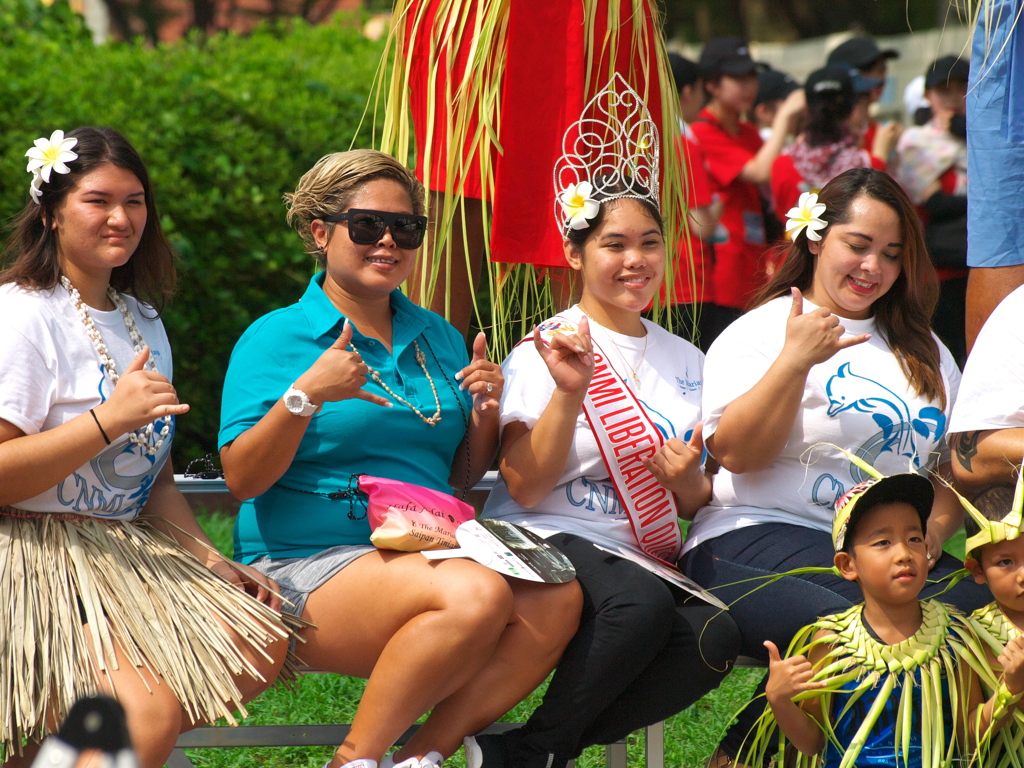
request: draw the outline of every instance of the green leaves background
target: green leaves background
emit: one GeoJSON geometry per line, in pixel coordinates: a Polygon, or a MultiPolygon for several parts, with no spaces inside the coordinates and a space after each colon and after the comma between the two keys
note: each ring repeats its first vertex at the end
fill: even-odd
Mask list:
{"type": "MultiPolygon", "coordinates": [[[[193,410],[180,420],[174,455],[178,472],[189,459],[215,449],[223,376],[233,344],[253,319],[298,299],[314,267],[296,234],[286,226],[282,197],[322,155],[352,147],[383,47],[362,37],[359,18],[344,16],[314,28],[299,20],[262,27],[246,38],[232,34],[190,37],[176,44],[154,47],[119,42],[94,46],[81,22],[62,1],[47,9],[36,0],[0,0],[0,157],[0,218],[6,223],[29,200],[25,153],[36,137],[82,125],[109,125],[124,133],[140,152],[150,171],[163,226],[180,258],[178,291],[163,317],[175,352],[175,383],[180,396],[193,410]]],[[[369,114],[358,146],[370,146],[369,114]]]]}

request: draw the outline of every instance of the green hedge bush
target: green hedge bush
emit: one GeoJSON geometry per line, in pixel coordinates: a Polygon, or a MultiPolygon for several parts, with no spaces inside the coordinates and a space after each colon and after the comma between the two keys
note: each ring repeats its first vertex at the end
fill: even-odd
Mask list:
{"type": "MultiPolygon", "coordinates": [[[[282,196],[316,160],[328,152],[349,149],[361,121],[383,45],[361,37],[358,18],[343,16],[315,28],[300,21],[261,28],[246,38],[232,34],[193,38],[155,48],[121,42],[94,46],[63,3],[41,12],[37,0],[3,0],[0,19],[31,22],[2,36],[0,92],[0,215],[6,221],[26,203],[29,179],[23,155],[35,138],[80,125],[109,125],[121,131],[137,146],[150,171],[163,224],[180,257],[178,293],[163,316],[175,353],[175,382],[181,399],[193,407],[180,421],[174,456],[178,472],[188,460],[216,448],[223,377],[233,344],[253,319],[298,299],[312,271],[312,260],[304,254],[298,236],[285,224],[282,196]]],[[[360,145],[368,146],[369,131],[364,125],[360,145]]]]}

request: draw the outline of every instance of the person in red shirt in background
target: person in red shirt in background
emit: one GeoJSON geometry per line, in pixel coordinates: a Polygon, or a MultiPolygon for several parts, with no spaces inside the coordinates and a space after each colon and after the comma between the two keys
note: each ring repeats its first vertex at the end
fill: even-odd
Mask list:
{"type": "Polygon", "coordinates": [[[861,147],[868,149],[872,154],[888,162],[888,154],[882,154],[882,148],[886,146],[891,151],[903,127],[893,120],[881,124],[871,118],[870,107],[879,101],[884,91],[887,78],[887,60],[899,58],[900,54],[894,49],[880,50],[873,39],[865,37],[853,37],[836,47],[827,58],[827,65],[844,64],[857,69],[863,77],[877,79],[880,83],[869,92],[860,97],[854,111],[854,129],[861,132],[861,147]]]}
{"type": "MultiPolygon", "coordinates": [[[[772,125],[779,106],[791,93],[802,86],[789,74],[766,66],[767,67],[758,73],[758,91],[752,112],[752,121],[758,129],[762,141],[768,141],[772,133],[772,125]]],[[[777,206],[768,184],[762,184],[757,188],[762,199],[762,208],[765,227],[766,243],[771,244],[777,242],[784,234],[783,224],[779,223],[777,206]]],[[[784,145],[783,153],[788,149],[788,145],[784,145]]]]}
{"type": "Polygon", "coordinates": [[[940,297],[933,319],[933,328],[962,367],[966,359],[965,312],[967,281],[967,186],[966,97],[970,63],[951,55],[935,60],[925,73],[925,99],[930,103],[932,120],[921,126],[909,128],[902,135],[897,146],[898,165],[895,176],[918,207],[924,224],[925,240],[940,280],[940,297]]]}
{"type": "Polygon", "coordinates": [[[691,126],[703,154],[710,179],[725,204],[721,222],[725,232],[724,241],[715,243],[715,262],[711,281],[715,304],[711,333],[714,337],[743,312],[748,302],[765,280],[764,255],[766,246],[761,201],[756,185],[769,182],[771,166],[806,106],[803,90],[795,90],[781,103],[776,113],[771,138],[763,143],[755,126],[741,118],[752,109],[758,91],[757,66],[751,57],[746,44],[738,36],[711,39],[703,49],[700,64],[705,89],[711,100],[691,126]]]}
{"type": "Polygon", "coordinates": [[[771,136],[774,119],[780,105],[791,93],[802,86],[789,74],[765,65],[765,69],[758,73],[758,90],[752,113],[752,121],[758,129],[762,141],[767,141],[771,136]]]}
{"type": "Polygon", "coordinates": [[[703,155],[689,125],[697,117],[705,102],[705,96],[700,80],[700,68],[696,63],[675,53],[669,53],[669,60],[678,94],[682,125],[681,150],[686,176],[687,232],[677,251],[678,257],[673,259],[660,296],[670,314],[670,328],[678,335],[691,340],[705,352],[710,343],[714,319],[713,296],[710,282],[713,263],[713,246],[711,241],[723,212],[720,196],[714,192],[705,167],[703,155]]]}
{"type": "Polygon", "coordinates": [[[886,171],[886,163],[859,146],[858,138],[848,124],[857,96],[879,86],[880,80],[864,77],[855,69],[842,65],[829,65],[809,74],[805,87],[808,114],[804,130],[797,138],[773,163],[771,173],[771,191],[780,227],[784,225],[787,212],[796,205],[803,192],[817,192],[830,180],[844,171],[856,167],[872,167],[886,171]]]}

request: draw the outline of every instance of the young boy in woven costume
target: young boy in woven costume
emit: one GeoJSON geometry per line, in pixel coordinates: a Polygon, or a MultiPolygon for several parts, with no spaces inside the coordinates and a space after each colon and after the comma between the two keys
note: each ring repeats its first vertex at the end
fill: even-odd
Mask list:
{"type": "Polygon", "coordinates": [[[872,467],[853,459],[872,478],[857,485],[837,502],[833,525],[836,569],[844,578],[858,582],[865,601],[839,614],[827,616],[798,632],[785,659],[769,640],[770,666],[766,695],[769,704],[754,730],[743,763],[761,766],[784,749],[787,738],[799,751],[793,758],[800,768],[822,765],[826,768],[848,768],[852,766],[905,766],[909,768],[940,768],[951,765],[959,753],[954,724],[966,722],[966,698],[960,694],[970,681],[970,669],[958,661],[964,652],[958,636],[967,630],[945,604],[917,598],[929,574],[925,532],[935,492],[927,477],[910,473],[881,477],[872,467]]]}
{"type": "Polygon", "coordinates": [[[995,601],[971,615],[968,619],[980,641],[977,645],[970,644],[976,661],[970,665],[975,668],[987,701],[972,728],[980,735],[979,764],[987,768],[1022,768],[1024,764],[1024,704],[1021,700],[1024,689],[1024,537],[1020,536],[1024,495],[1019,479],[1016,490],[1003,484],[989,489],[976,498],[973,505],[963,504],[969,513],[965,520],[967,539],[965,566],[979,583],[988,584],[995,601]]]}

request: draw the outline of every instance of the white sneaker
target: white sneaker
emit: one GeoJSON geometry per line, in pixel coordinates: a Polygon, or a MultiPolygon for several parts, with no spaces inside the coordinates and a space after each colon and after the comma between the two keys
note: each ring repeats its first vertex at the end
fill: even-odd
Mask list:
{"type": "Polygon", "coordinates": [[[463,745],[465,752],[465,760],[467,768],[481,768],[483,761],[482,750],[474,735],[464,737],[463,745]]]}
{"type": "Polygon", "coordinates": [[[438,751],[431,751],[421,758],[411,757],[398,763],[395,763],[392,755],[386,756],[380,766],[380,768],[440,768],[444,760],[443,756],[438,751]]]}
{"type": "MultiPolygon", "coordinates": [[[[378,768],[378,763],[373,760],[364,758],[351,761],[343,765],[341,768],[378,768]]],[[[324,768],[329,768],[331,760],[330,760],[325,764],[324,768]]]]}

